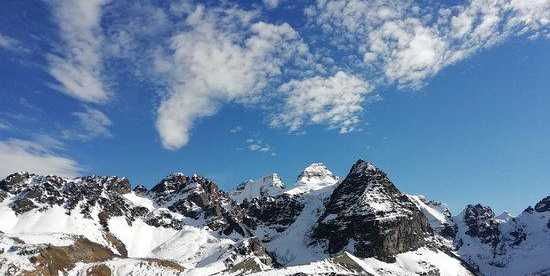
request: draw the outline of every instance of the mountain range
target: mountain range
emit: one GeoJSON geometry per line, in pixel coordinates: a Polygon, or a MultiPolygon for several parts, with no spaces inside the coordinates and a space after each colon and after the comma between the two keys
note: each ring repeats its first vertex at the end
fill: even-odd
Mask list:
{"type": "Polygon", "coordinates": [[[369,162],[358,159],[345,177],[335,176],[323,163],[313,163],[300,173],[295,184],[288,188],[277,174],[243,182],[232,191],[224,192],[212,181],[199,175],[171,174],[149,189],[140,185],[132,187],[127,178],[99,176],[68,178],[50,175],[43,176],[25,172],[14,173],[0,181],[0,275],[360,275],[550,275],[550,195],[515,217],[506,213],[497,216],[489,207],[478,204],[468,205],[458,214],[453,214],[444,204],[419,195],[404,194],[392,183],[387,174],[369,162]]]}

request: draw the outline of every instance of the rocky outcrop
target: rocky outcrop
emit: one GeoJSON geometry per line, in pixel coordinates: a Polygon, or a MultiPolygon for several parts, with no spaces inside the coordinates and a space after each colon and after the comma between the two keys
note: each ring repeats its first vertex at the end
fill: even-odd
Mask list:
{"type": "Polygon", "coordinates": [[[416,249],[425,245],[425,238],[430,235],[431,229],[425,217],[410,199],[396,188],[382,171],[365,161],[359,160],[354,164],[346,178],[338,185],[331,196],[324,213],[319,219],[313,233],[313,238],[319,242],[326,242],[328,253],[333,254],[346,250],[360,257],[376,257],[383,260],[391,259],[396,254],[416,249]]]}
{"type": "Polygon", "coordinates": [[[499,223],[495,218],[495,214],[490,207],[483,206],[479,204],[474,205],[468,205],[463,212],[463,216],[464,222],[467,228],[465,233],[470,236],[477,238],[483,243],[492,245],[494,248],[498,244],[500,240],[500,236],[499,223]]]}
{"type": "Polygon", "coordinates": [[[147,195],[156,202],[159,206],[163,206],[173,212],[181,214],[187,217],[197,219],[201,218],[206,220],[208,225],[212,230],[219,231],[224,234],[228,235],[235,232],[243,236],[248,236],[249,232],[244,224],[244,211],[234,202],[224,192],[220,191],[215,183],[203,177],[196,175],[189,177],[180,173],[169,176],[161,181],[149,191],[147,195]]]}
{"type": "Polygon", "coordinates": [[[278,232],[284,231],[289,225],[293,223],[304,207],[304,204],[296,197],[286,194],[275,197],[267,197],[255,198],[250,201],[246,200],[240,205],[245,211],[247,216],[250,220],[249,225],[254,229],[256,226],[261,225],[274,228],[278,232]]]}
{"type": "Polygon", "coordinates": [[[256,238],[249,238],[240,241],[234,245],[232,245],[222,257],[225,264],[231,272],[237,272],[246,273],[262,271],[275,266],[274,260],[270,256],[261,242],[261,241],[256,238]]]}
{"type": "Polygon", "coordinates": [[[534,208],[536,212],[546,212],[550,211],[550,196],[548,196],[539,201],[535,206],[535,208],[534,208]]]}

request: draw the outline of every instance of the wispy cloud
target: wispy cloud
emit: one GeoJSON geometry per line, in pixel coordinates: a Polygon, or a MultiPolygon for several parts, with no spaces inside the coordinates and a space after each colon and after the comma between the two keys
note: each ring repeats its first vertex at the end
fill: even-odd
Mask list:
{"type": "Polygon", "coordinates": [[[231,133],[238,133],[242,131],[243,129],[243,127],[241,126],[236,126],[232,128],[228,131],[231,133]]]}
{"type": "Polygon", "coordinates": [[[15,52],[23,53],[28,51],[22,44],[20,41],[7,35],[1,34],[0,32],[0,49],[3,49],[15,52]]]}
{"type": "Polygon", "coordinates": [[[246,148],[251,151],[263,152],[264,153],[272,152],[272,147],[268,144],[263,141],[258,139],[253,139],[251,138],[246,140],[246,148]]]}
{"type": "Polygon", "coordinates": [[[101,45],[104,37],[100,24],[103,6],[109,0],[91,0],[84,1],[62,0],[52,2],[52,12],[59,29],[62,40],[62,48],[55,54],[48,54],[49,72],[59,83],[53,87],[66,94],[85,102],[98,103],[107,101],[110,96],[102,76],[103,66],[103,57],[101,51],[101,45]]]}
{"type": "Polygon", "coordinates": [[[0,177],[4,177],[12,173],[23,170],[43,174],[52,174],[64,176],[75,176],[83,172],[82,167],[74,160],[68,157],[64,157],[51,148],[47,146],[34,141],[15,139],[0,140],[0,162],[3,166],[0,166],[0,177]]]}
{"type": "Polygon", "coordinates": [[[195,119],[214,115],[222,103],[234,101],[254,101],[267,86],[270,80],[281,74],[283,64],[293,57],[298,60],[300,53],[305,51],[304,46],[295,30],[287,24],[275,25],[262,22],[254,22],[254,13],[232,8],[215,10],[209,10],[198,4],[185,20],[188,31],[179,33],[171,38],[170,54],[159,57],[156,64],[169,78],[168,94],[158,108],[157,128],[165,148],[175,150],[187,144],[195,119]]]}
{"type": "Polygon", "coordinates": [[[107,138],[112,136],[110,129],[112,122],[104,113],[96,109],[88,107],[85,107],[85,111],[81,112],[76,112],[72,114],[78,119],[78,127],[71,129],[67,129],[63,131],[63,137],[67,139],[72,139],[84,141],[88,141],[93,139],[102,137],[107,138]]]}
{"type": "Polygon", "coordinates": [[[0,120],[0,130],[6,130],[10,129],[10,124],[8,122],[0,120]]]}

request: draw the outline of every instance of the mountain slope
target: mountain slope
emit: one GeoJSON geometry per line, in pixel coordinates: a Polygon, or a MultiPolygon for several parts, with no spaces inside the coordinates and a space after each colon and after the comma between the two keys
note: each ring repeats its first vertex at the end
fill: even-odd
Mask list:
{"type": "Polygon", "coordinates": [[[255,181],[247,181],[230,193],[222,192],[215,183],[198,175],[170,174],[149,190],[139,185],[132,190],[126,178],[93,176],[72,178],[15,173],[0,182],[0,273],[20,275],[31,272],[47,275],[85,275],[92,273],[123,275],[246,275],[474,275],[476,269],[483,275],[545,275],[550,271],[546,265],[550,246],[550,197],[527,209],[518,217],[502,216],[496,217],[489,207],[470,205],[458,216],[453,217],[443,204],[425,198],[401,193],[384,172],[368,162],[358,160],[343,180],[336,176],[322,163],[314,163],[302,170],[293,188],[287,189],[276,173],[255,181]]]}

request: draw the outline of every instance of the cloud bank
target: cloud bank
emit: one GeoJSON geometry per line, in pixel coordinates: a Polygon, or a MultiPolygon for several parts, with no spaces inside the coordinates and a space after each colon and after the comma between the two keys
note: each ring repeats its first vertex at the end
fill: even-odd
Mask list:
{"type": "Polygon", "coordinates": [[[76,176],[83,172],[82,168],[75,160],[61,156],[54,152],[48,145],[44,145],[34,141],[15,139],[0,140],[0,165],[0,178],[3,178],[12,173],[20,171],[27,171],[42,174],[52,174],[64,176],[76,176]]]}

